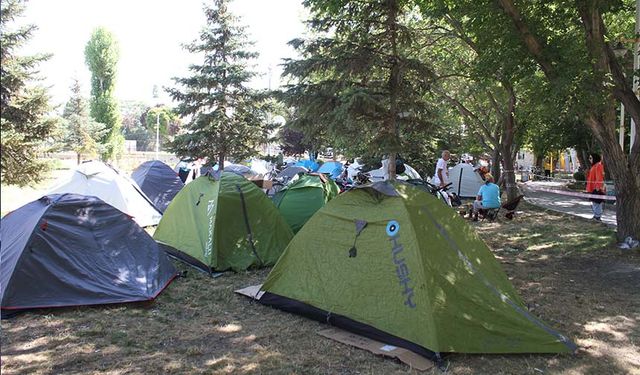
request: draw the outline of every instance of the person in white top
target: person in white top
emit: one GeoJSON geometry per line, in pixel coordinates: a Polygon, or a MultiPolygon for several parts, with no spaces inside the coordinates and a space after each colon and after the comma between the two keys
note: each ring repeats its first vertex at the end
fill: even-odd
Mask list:
{"type": "Polygon", "coordinates": [[[449,175],[447,163],[450,158],[450,153],[447,149],[442,152],[442,157],[437,161],[436,168],[432,183],[437,186],[443,187],[449,183],[449,175]]]}

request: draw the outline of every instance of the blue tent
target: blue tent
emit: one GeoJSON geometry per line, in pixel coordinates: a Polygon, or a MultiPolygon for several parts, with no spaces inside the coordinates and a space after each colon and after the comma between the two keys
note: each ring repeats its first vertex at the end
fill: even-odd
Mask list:
{"type": "Polygon", "coordinates": [[[2,218],[0,222],[0,258],[0,310],[3,317],[11,316],[15,312],[28,309],[147,301],[155,299],[176,276],[176,270],[166,254],[146,231],[139,226],[126,214],[96,197],[73,194],[51,194],[27,204],[2,218]]]}
{"type": "Polygon", "coordinates": [[[303,159],[296,162],[295,166],[299,166],[307,168],[310,172],[315,172],[319,169],[319,164],[316,162],[312,160],[307,159],[303,159]]]}
{"type": "Polygon", "coordinates": [[[317,172],[320,173],[329,174],[329,176],[333,179],[339,178],[343,170],[343,166],[342,163],[335,161],[325,162],[322,166],[321,165],[317,172]]]}
{"type": "Polygon", "coordinates": [[[152,202],[159,211],[164,212],[176,194],[180,191],[184,184],[179,176],[173,169],[161,161],[157,160],[152,160],[144,163],[137,167],[132,173],[131,177],[152,202]]]}

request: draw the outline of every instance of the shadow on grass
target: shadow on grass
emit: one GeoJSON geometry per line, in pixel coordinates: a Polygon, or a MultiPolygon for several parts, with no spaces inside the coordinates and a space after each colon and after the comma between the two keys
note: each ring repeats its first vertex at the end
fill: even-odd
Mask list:
{"type": "MultiPolygon", "coordinates": [[[[235,289],[263,282],[269,269],[231,274],[214,279],[179,264],[180,270],[188,270],[187,278],[177,280],[149,307],[129,305],[30,312],[2,323],[2,374],[42,373],[84,373],[121,372],[125,373],[236,374],[264,373],[283,374],[401,374],[414,372],[404,364],[322,338],[315,333],[326,326],[314,321],[266,307],[233,293],[235,289]]],[[[494,251],[512,282],[534,314],[575,341],[580,347],[576,355],[450,355],[449,374],[538,374],[542,373],[593,374],[627,374],[640,372],[640,354],[637,344],[640,340],[640,299],[637,292],[640,288],[640,252],[622,252],[613,246],[613,231],[599,224],[538,209],[524,204],[514,221],[481,222],[473,225],[494,251]]],[[[426,373],[441,373],[435,369],[426,373]]]]}

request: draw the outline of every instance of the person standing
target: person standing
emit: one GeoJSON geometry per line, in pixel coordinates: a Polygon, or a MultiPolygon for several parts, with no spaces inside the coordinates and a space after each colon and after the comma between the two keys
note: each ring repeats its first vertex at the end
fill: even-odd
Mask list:
{"type": "Polygon", "coordinates": [[[448,150],[444,150],[441,155],[442,156],[437,162],[435,172],[433,179],[432,184],[438,186],[443,187],[449,183],[449,175],[447,163],[450,158],[450,153],[448,150]]]}
{"type": "MultiPolygon", "coordinates": [[[[590,154],[589,159],[591,166],[587,175],[587,181],[586,192],[590,194],[600,195],[604,195],[606,191],[604,183],[604,167],[602,163],[600,155],[596,153],[590,154]]],[[[591,199],[593,215],[593,219],[597,221],[601,221],[601,217],[603,212],[604,200],[600,199],[591,199]]]]}

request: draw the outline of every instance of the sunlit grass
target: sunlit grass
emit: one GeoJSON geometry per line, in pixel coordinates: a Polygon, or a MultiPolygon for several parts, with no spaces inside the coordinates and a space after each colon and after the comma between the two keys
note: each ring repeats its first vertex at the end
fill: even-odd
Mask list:
{"type": "MultiPolygon", "coordinates": [[[[317,334],[325,325],[306,318],[272,309],[235,294],[233,290],[263,282],[269,269],[228,274],[216,279],[178,263],[179,271],[186,271],[186,278],[179,278],[151,305],[126,305],[39,311],[22,315],[2,323],[2,374],[99,373],[226,374],[397,374],[418,373],[402,363],[328,340],[317,334]]],[[[579,355],[453,355],[449,357],[449,374],[609,374],[638,373],[640,353],[640,299],[637,292],[640,285],[640,261],[639,252],[623,252],[615,247],[613,231],[600,224],[538,209],[523,202],[515,219],[472,224],[494,252],[514,285],[533,314],[576,341],[580,347],[579,355]]],[[[426,374],[441,374],[440,370],[433,369],[426,374]]]]}

